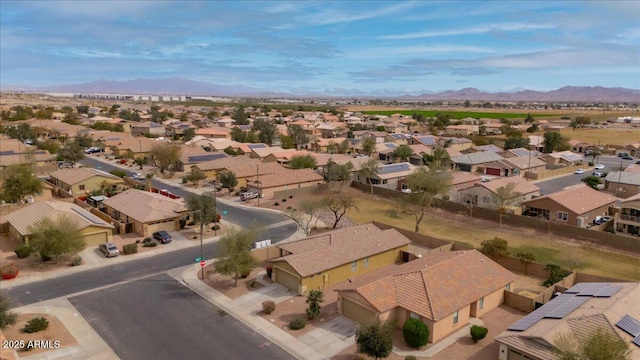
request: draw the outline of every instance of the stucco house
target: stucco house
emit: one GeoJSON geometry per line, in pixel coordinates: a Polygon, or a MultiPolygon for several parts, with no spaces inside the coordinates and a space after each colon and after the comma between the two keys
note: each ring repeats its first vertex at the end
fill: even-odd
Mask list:
{"type": "Polygon", "coordinates": [[[509,178],[498,178],[485,182],[481,182],[469,188],[459,190],[459,202],[489,209],[495,209],[499,206],[498,189],[513,186],[513,196],[507,199],[504,199],[506,204],[509,204],[508,208],[508,212],[520,215],[522,212],[520,204],[524,201],[529,200],[540,195],[540,188],[526,180],[518,177],[513,177],[509,178]]]}
{"type": "Polygon", "coordinates": [[[29,236],[32,234],[31,227],[46,218],[48,218],[54,221],[63,216],[70,218],[77,226],[88,246],[94,246],[104,242],[111,242],[114,226],[106,222],[93,214],[73,203],[58,201],[42,201],[36,202],[6,215],[6,218],[9,225],[9,232],[10,236],[18,240],[23,244],[29,244],[29,236]]]}
{"type": "Polygon", "coordinates": [[[273,280],[300,294],[304,294],[311,290],[322,289],[355,276],[375,270],[381,267],[401,261],[401,251],[407,251],[410,240],[394,229],[382,230],[371,223],[358,226],[345,228],[291,242],[277,244],[281,257],[271,260],[273,268],[273,280]]]}
{"type": "Polygon", "coordinates": [[[93,191],[110,188],[116,186],[124,186],[125,182],[122,178],[100,170],[92,168],[71,168],[54,171],[50,175],[49,182],[64,191],[75,196],[85,196],[93,191]]]}
{"type": "Polygon", "coordinates": [[[261,177],[279,172],[285,169],[283,166],[276,162],[263,162],[258,159],[253,159],[246,157],[237,157],[228,157],[216,159],[195,164],[191,168],[196,168],[204,172],[208,180],[217,180],[218,174],[224,171],[229,171],[234,173],[238,182],[237,188],[245,187],[247,183],[261,177]]]}
{"type": "Polygon", "coordinates": [[[614,229],[617,234],[640,236],[640,194],[638,194],[619,202],[620,211],[616,213],[614,220],[615,224],[614,229]]]}
{"type": "Polygon", "coordinates": [[[118,225],[124,227],[124,233],[135,232],[142,236],[150,236],[154,232],[163,230],[166,231],[174,231],[180,228],[179,220],[188,215],[188,210],[185,203],[182,199],[175,199],[156,193],[133,189],[131,189],[104,200],[102,202],[105,207],[103,211],[121,224],[118,225]]]}
{"type": "Polygon", "coordinates": [[[148,121],[147,122],[135,123],[131,124],[131,135],[135,136],[135,137],[151,135],[152,136],[164,136],[166,131],[165,127],[161,124],[156,123],[148,121]]]}
{"type": "Polygon", "coordinates": [[[480,128],[476,125],[450,125],[445,127],[445,131],[446,135],[453,136],[468,136],[478,134],[480,128]]]}
{"type": "Polygon", "coordinates": [[[604,186],[606,190],[621,198],[628,198],[640,194],[640,172],[628,171],[610,171],[604,179],[604,186]]]}
{"type": "Polygon", "coordinates": [[[450,158],[452,169],[469,172],[484,172],[485,165],[497,161],[505,159],[494,152],[486,151],[481,152],[471,153],[452,157],[450,158]]]}
{"type": "Polygon", "coordinates": [[[382,320],[394,319],[399,327],[410,318],[418,319],[426,324],[429,329],[428,343],[435,343],[468,324],[471,317],[479,317],[501,305],[504,300],[504,290],[509,288],[518,277],[476,250],[469,251],[439,252],[419,258],[400,265],[390,265],[364,275],[355,278],[349,283],[335,287],[338,294],[338,312],[363,324],[375,318],[382,320]]]}
{"type": "MultiPolygon", "coordinates": [[[[374,186],[397,190],[400,190],[403,186],[402,181],[414,172],[418,167],[408,162],[402,162],[402,163],[383,165],[378,167],[378,169],[374,175],[370,178],[365,177],[364,175],[358,174],[356,180],[364,184],[373,184],[374,186]]],[[[404,187],[406,187],[405,183],[404,187]]]]}
{"type": "Polygon", "coordinates": [[[581,227],[585,227],[598,216],[608,215],[610,208],[620,199],[609,194],[595,190],[584,184],[579,184],[554,193],[526,201],[522,202],[524,213],[522,214],[534,217],[541,217],[553,221],[581,227]]]}
{"type": "Polygon", "coordinates": [[[291,191],[291,194],[294,194],[296,189],[311,187],[324,183],[324,177],[313,170],[308,168],[295,170],[284,168],[276,172],[259,176],[252,181],[247,181],[246,185],[248,191],[253,191],[258,193],[262,198],[273,199],[276,191],[291,191]]]}

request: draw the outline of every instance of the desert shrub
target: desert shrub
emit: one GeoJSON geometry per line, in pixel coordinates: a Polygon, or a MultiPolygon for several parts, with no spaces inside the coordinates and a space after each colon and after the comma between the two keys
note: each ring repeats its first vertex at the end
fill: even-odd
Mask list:
{"type": "Polygon", "coordinates": [[[78,266],[82,264],[82,258],[79,256],[78,256],[74,258],[71,263],[71,266],[78,266]]]}
{"type": "Polygon", "coordinates": [[[145,243],[144,242],[143,247],[156,247],[158,244],[155,242],[147,242],[149,243],[145,243]]]}
{"type": "Polygon", "coordinates": [[[240,276],[243,278],[247,278],[251,272],[251,270],[244,270],[240,272],[240,276]]]}
{"type": "Polygon", "coordinates": [[[403,359],[408,360],[416,360],[416,357],[412,355],[408,355],[403,359]]]}
{"type": "Polygon", "coordinates": [[[429,330],[427,326],[421,321],[417,319],[409,319],[404,323],[403,328],[403,336],[406,343],[410,346],[414,348],[419,348],[427,344],[428,339],[429,335],[429,330]]]}
{"type": "Polygon", "coordinates": [[[296,317],[289,322],[289,329],[294,330],[298,330],[304,328],[306,325],[306,321],[305,319],[300,317],[296,317]]]}
{"type": "Polygon", "coordinates": [[[30,246],[24,245],[23,245],[14,250],[18,258],[25,258],[29,257],[32,253],[33,251],[30,246]]]}
{"type": "Polygon", "coordinates": [[[276,306],[275,302],[271,300],[267,300],[267,301],[262,302],[262,307],[263,311],[265,314],[269,314],[273,312],[274,311],[276,306]]]}
{"type": "Polygon", "coordinates": [[[488,256],[493,257],[504,257],[508,256],[508,244],[507,240],[500,238],[496,237],[490,240],[485,240],[481,242],[480,252],[488,256]]]}
{"type": "Polygon", "coordinates": [[[210,229],[215,230],[220,230],[220,225],[215,225],[210,229]]]}
{"type": "Polygon", "coordinates": [[[274,206],[279,206],[280,205],[277,201],[276,203],[275,201],[274,206]]]}
{"type": "Polygon", "coordinates": [[[141,242],[140,238],[139,240],[138,238],[135,243],[138,244],[142,243],[141,242]]]}
{"type": "Polygon", "coordinates": [[[45,330],[48,328],[49,324],[48,320],[47,320],[43,317],[36,317],[32,319],[25,325],[24,332],[29,333],[33,333],[45,330]]]}
{"type": "Polygon", "coordinates": [[[51,261],[52,259],[52,257],[43,252],[44,253],[40,253],[41,260],[44,262],[51,261]]]}
{"type": "Polygon", "coordinates": [[[183,177],[181,181],[182,184],[184,184],[188,183],[188,181],[187,177],[183,177]]]}
{"type": "Polygon", "coordinates": [[[289,199],[292,199],[293,197],[293,195],[291,195],[290,194],[289,199]]]}
{"type": "Polygon", "coordinates": [[[152,242],[152,239],[149,237],[147,237],[142,241],[144,244],[152,242]]]}
{"type": "Polygon", "coordinates": [[[3,280],[7,280],[15,278],[19,273],[19,269],[18,268],[15,264],[11,263],[12,264],[5,265],[1,267],[0,268],[0,276],[3,280]]]}
{"type": "Polygon", "coordinates": [[[283,203],[287,201],[286,197],[285,199],[284,197],[282,200],[283,203]]]}
{"type": "Polygon", "coordinates": [[[114,169],[108,172],[111,174],[117,176],[121,178],[124,178],[126,175],[127,177],[127,172],[124,170],[118,169],[114,169]]]}
{"type": "Polygon", "coordinates": [[[486,337],[488,330],[486,327],[474,325],[470,328],[470,333],[472,338],[474,342],[476,342],[486,337]]]}
{"type": "Polygon", "coordinates": [[[132,244],[128,244],[123,246],[123,251],[125,255],[132,254],[134,254],[138,252],[138,248],[137,244],[133,243],[132,244]]]}
{"type": "Polygon", "coordinates": [[[287,209],[287,210],[291,210],[292,208],[292,206],[288,206],[287,209]]]}

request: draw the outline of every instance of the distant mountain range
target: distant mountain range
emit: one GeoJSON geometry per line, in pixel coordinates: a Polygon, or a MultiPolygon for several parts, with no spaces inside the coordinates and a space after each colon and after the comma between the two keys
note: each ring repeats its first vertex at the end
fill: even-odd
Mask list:
{"type": "MultiPolygon", "coordinates": [[[[253,87],[241,85],[224,85],[181,78],[147,79],[138,78],[133,80],[119,81],[101,80],[85,83],[65,85],[40,87],[12,85],[2,85],[2,91],[51,92],[76,93],[138,94],[225,96],[269,97],[302,97],[306,96],[323,97],[339,97],[339,95],[329,96],[325,94],[294,94],[278,92],[272,92],[253,87]]],[[[583,87],[567,86],[559,89],[545,92],[526,90],[514,92],[501,92],[495,93],[481,91],[475,88],[467,88],[436,93],[427,93],[419,95],[411,95],[385,96],[385,98],[393,98],[416,101],[425,100],[462,100],[485,101],[531,101],[554,102],[562,101],[573,102],[629,102],[640,103],[640,90],[636,89],[597,87],[583,87]]],[[[365,99],[370,96],[358,95],[365,99]]],[[[345,93],[344,96],[354,96],[345,93]]]]}

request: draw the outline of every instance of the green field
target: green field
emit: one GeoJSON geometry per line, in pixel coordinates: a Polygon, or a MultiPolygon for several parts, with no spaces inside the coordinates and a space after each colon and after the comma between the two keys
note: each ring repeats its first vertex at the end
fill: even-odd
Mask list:
{"type": "MultiPolygon", "coordinates": [[[[444,114],[449,116],[454,119],[461,119],[466,117],[481,118],[490,118],[497,119],[504,118],[506,119],[519,118],[523,119],[527,117],[527,113],[512,113],[490,112],[480,112],[458,111],[446,111],[424,110],[384,110],[380,111],[364,111],[365,114],[390,115],[399,113],[404,115],[421,114],[427,117],[434,117],[438,114],[444,114]]],[[[551,114],[530,114],[534,117],[549,117],[551,114]]],[[[550,116],[556,116],[555,114],[550,116]]],[[[560,116],[561,114],[556,115],[560,116]]]]}

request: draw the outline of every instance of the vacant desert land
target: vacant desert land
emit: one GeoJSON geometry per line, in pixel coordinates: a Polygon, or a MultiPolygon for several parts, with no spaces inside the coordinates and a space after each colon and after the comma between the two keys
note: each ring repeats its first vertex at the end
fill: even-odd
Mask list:
{"type": "Polygon", "coordinates": [[[570,128],[560,130],[561,134],[570,138],[580,140],[591,144],[614,145],[623,145],[640,142],[640,128],[618,128],[596,129],[582,128],[574,130],[570,128]]]}

